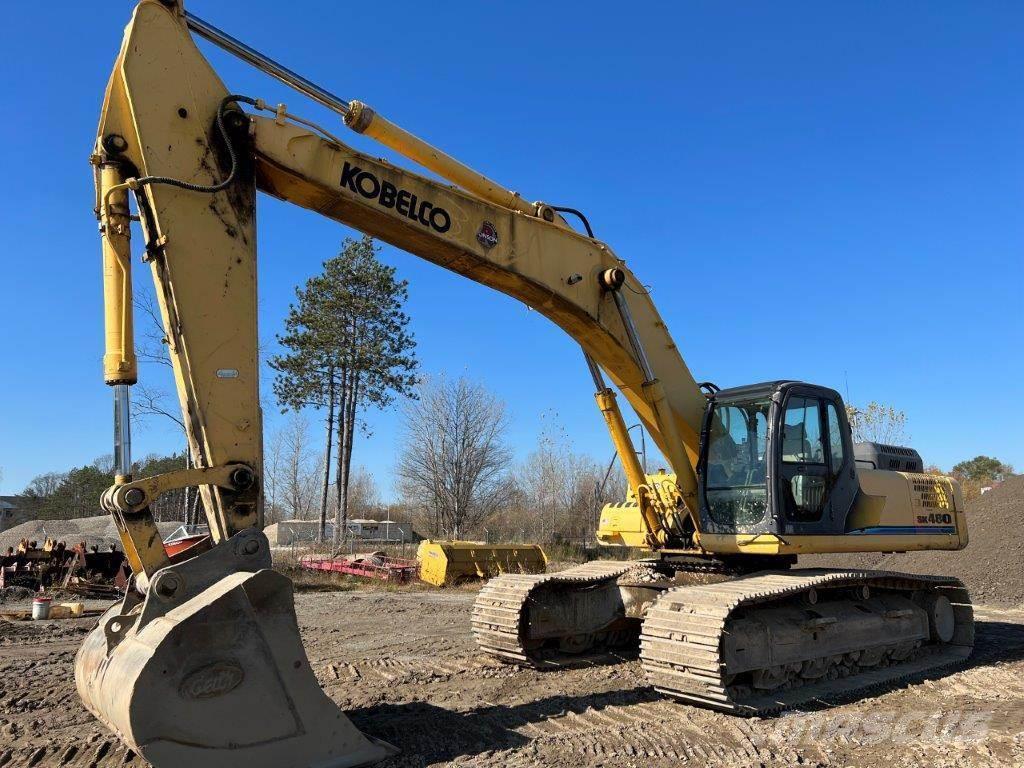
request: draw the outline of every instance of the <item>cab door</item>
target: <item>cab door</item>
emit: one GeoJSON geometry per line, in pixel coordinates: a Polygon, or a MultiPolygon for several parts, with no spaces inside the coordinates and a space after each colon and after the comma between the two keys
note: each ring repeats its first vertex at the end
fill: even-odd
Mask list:
{"type": "Polygon", "coordinates": [[[852,508],[859,490],[859,484],[856,473],[851,434],[844,404],[837,394],[834,398],[823,399],[828,434],[827,439],[830,472],[829,507],[829,517],[833,533],[844,533],[846,529],[846,520],[852,508]]]}
{"type": "Polygon", "coordinates": [[[820,531],[822,520],[828,508],[830,484],[830,475],[826,420],[823,403],[817,393],[795,389],[786,394],[777,427],[776,438],[778,462],[778,496],[781,506],[783,530],[790,533],[808,533],[820,531]]]}
{"type": "Polygon", "coordinates": [[[840,534],[844,532],[846,518],[854,502],[858,488],[850,432],[842,400],[835,391],[805,384],[790,388],[784,394],[775,427],[776,487],[776,511],[782,531],[795,534],[840,534]]]}

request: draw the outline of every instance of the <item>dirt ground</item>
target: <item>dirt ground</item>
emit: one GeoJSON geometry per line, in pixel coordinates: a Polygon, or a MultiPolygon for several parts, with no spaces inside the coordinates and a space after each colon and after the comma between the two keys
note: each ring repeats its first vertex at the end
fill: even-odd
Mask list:
{"type": "MultiPolygon", "coordinates": [[[[311,591],[297,595],[298,616],[310,660],[325,690],[363,731],[397,744],[404,752],[386,764],[388,768],[419,768],[423,766],[748,766],[791,765],[901,768],[905,766],[1024,766],[1024,609],[979,608],[977,652],[962,669],[875,692],[875,698],[823,703],[769,719],[738,719],[668,701],[646,686],[638,661],[627,658],[616,664],[540,673],[498,663],[477,654],[468,628],[473,591],[360,591],[311,591]]],[[[127,750],[80,707],[73,684],[73,655],[93,620],[0,624],[0,766],[144,766],[144,762],[127,750]]]]}

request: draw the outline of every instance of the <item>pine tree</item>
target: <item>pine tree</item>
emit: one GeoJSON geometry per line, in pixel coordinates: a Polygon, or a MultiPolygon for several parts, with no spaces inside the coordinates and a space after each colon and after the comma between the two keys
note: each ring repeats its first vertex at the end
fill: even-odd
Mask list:
{"type": "Polygon", "coordinates": [[[283,334],[277,340],[288,351],[271,359],[271,365],[278,373],[273,384],[276,397],[285,409],[317,408],[326,410],[327,453],[321,500],[320,540],[325,530],[333,433],[335,437],[335,545],[347,531],[350,467],[357,424],[366,429],[361,416],[366,407],[386,408],[398,397],[415,397],[416,376],[415,341],[408,329],[409,317],[402,311],[408,296],[407,281],[396,280],[394,268],[379,263],[375,242],[366,235],[359,241],[345,239],[340,254],[324,263],[322,273],[308,280],[303,288],[297,289],[297,303],[291,306],[283,334]]]}

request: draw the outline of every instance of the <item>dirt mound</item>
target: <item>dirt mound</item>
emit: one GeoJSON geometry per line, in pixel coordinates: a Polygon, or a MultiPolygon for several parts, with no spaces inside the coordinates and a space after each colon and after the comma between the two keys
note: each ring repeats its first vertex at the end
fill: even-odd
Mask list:
{"type": "Polygon", "coordinates": [[[969,543],[966,549],[955,552],[914,552],[898,554],[868,553],[844,555],[801,556],[800,565],[804,567],[846,567],[869,568],[956,576],[965,582],[975,603],[1005,606],[1024,606],[1024,475],[1011,478],[967,505],[969,543]]]}
{"type": "MultiPolygon", "coordinates": [[[[46,538],[63,541],[70,547],[83,541],[90,546],[94,545],[104,548],[115,543],[120,550],[120,540],[112,519],[108,514],[91,517],[68,520],[34,520],[23,523],[0,534],[0,553],[5,553],[9,547],[16,547],[24,539],[37,542],[41,547],[46,538]]],[[[182,524],[178,522],[158,523],[159,532],[165,537],[182,524]]]]}

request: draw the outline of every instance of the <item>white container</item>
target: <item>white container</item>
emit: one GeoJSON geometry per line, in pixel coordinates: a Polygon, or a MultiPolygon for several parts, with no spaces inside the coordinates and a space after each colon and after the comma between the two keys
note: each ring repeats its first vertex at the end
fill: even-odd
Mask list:
{"type": "Polygon", "coordinates": [[[32,612],[32,620],[43,620],[49,618],[52,598],[44,597],[38,597],[33,599],[32,612]]]}

